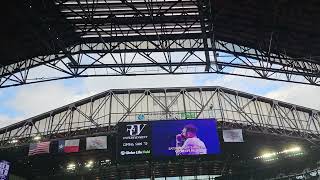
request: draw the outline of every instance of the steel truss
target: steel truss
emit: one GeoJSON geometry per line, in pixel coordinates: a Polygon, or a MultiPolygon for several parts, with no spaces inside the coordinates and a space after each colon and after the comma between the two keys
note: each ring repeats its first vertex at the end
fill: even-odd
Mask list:
{"type": "Polygon", "coordinates": [[[307,178],[312,179],[313,176],[315,180],[316,176],[317,177],[319,178],[320,172],[320,168],[318,168],[320,167],[316,168],[309,170],[311,169],[306,170],[303,172],[295,174],[287,175],[283,176],[285,177],[278,177],[268,179],[270,180],[289,180],[294,178],[297,179],[303,179],[301,178],[309,179],[307,178]]]}
{"type": "Polygon", "coordinates": [[[287,55],[285,50],[270,51],[276,42],[270,37],[269,49],[256,49],[220,40],[215,34],[214,14],[211,7],[215,5],[210,0],[161,0],[157,1],[143,0],[114,0],[110,1],[100,0],[85,1],[65,0],[55,0],[56,5],[74,28],[76,33],[81,39],[78,44],[68,47],[60,40],[57,32],[44,21],[41,28],[46,29],[53,41],[60,45],[61,51],[56,54],[31,58],[14,64],[0,67],[0,88],[40,82],[79,77],[100,76],[123,76],[146,75],[216,73],[258,78],[315,85],[320,85],[319,76],[320,66],[309,57],[293,58],[287,55]]]}
{"type": "Polygon", "coordinates": [[[219,87],[195,87],[193,88],[171,88],[149,89],[110,90],[105,92],[40,115],[0,129],[0,143],[1,147],[10,147],[15,140],[22,144],[31,142],[34,136],[41,136],[46,139],[53,139],[77,137],[101,134],[116,133],[116,123],[126,121],[155,120],[216,118],[219,128],[240,128],[253,133],[301,138],[316,142],[320,140],[320,112],[318,111],[253,95],[219,87]]]}

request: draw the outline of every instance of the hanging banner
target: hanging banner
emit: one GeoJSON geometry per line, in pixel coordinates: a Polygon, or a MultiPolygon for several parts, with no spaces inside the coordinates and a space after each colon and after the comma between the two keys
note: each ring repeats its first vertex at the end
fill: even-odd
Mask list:
{"type": "Polygon", "coordinates": [[[59,143],[58,147],[58,151],[61,152],[68,153],[75,152],[79,152],[79,147],[80,139],[74,139],[70,140],[59,140],[58,145],[59,143]]]}
{"type": "Polygon", "coordinates": [[[86,140],[86,150],[103,149],[107,149],[107,136],[99,136],[97,137],[87,137],[86,140]]]}
{"type": "Polygon", "coordinates": [[[242,129],[233,129],[231,130],[223,130],[223,136],[224,142],[244,142],[243,138],[242,129]]]}
{"type": "Polygon", "coordinates": [[[38,154],[43,154],[50,153],[50,141],[46,141],[48,142],[31,143],[29,146],[29,150],[28,155],[30,156],[38,154]]]}
{"type": "Polygon", "coordinates": [[[9,175],[10,163],[6,161],[0,161],[0,180],[9,180],[9,175]]]}

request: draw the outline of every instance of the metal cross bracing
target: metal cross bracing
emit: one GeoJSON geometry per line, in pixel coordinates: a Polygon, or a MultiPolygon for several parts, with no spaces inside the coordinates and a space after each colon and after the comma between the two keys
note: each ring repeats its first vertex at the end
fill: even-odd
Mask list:
{"type": "Polygon", "coordinates": [[[45,20],[39,28],[44,29],[62,50],[54,54],[35,57],[9,65],[0,66],[0,87],[7,87],[40,82],[79,77],[100,76],[123,76],[146,75],[215,73],[258,78],[315,85],[320,85],[320,65],[314,61],[312,57],[290,57],[283,48],[272,52],[277,43],[276,39],[270,36],[269,49],[256,49],[222,40],[215,36],[215,12],[213,12],[213,1],[207,0],[107,0],[54,0],[61,13],[72,26],[80,40],[73,45],[68,46],[63,43],[54,29],[45,20]]]}
{"type": "Polygon", "coordinates": [[[240,128],[246,131],[256,133],[263,133],[269,135],[273,135],[300,138],[316,142],[320,140],[320,124],[319,111],[306,108],[253,95],[219,87],[192,87],[190,88],[170,88],[148,89],[110,90],[105,92],[51,111],[43,114],[0,129],[0,143],[2,148],[12,146],[11,142],[18,140],[18,144],[22,144],[31,142],[35,136],[40,136],[45,139],[53,139],[77,137],[112,133],[116,133],[116,126],[117,122],[147,120],[145,121],[160,120],[183,119],[192,119],[213,118],[217,119],[219,128],[240,128]]]}

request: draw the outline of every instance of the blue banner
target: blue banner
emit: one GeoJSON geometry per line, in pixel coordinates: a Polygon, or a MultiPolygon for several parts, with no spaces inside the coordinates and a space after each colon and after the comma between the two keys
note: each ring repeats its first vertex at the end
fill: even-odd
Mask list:
{"type": "Polygon", "coordinates": [[[10,163],[6,161],[0,161],[0,180],[7,180],[9,179],[9,175],[10,163]]]}

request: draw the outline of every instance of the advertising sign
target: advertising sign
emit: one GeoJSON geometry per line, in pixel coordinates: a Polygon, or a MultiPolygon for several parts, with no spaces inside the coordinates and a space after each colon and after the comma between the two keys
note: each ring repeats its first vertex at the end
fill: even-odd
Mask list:
{"type": "Polygon", "coordinates": [[[0,180],[7,180],[9,179],[9,175],[10,163],[6,161],[0,161],[0,180]]]}
{"type": "Polygon", "coordinates": [[[119,127],[118,132],[119,132],[118,145],[118,150],[119,154],[118,155],[120,159],[127,158],[143,158],[150,157],[151,155],[151,124],[147,122],[135,122],[131,123],[119,123],[119,127]]]}

